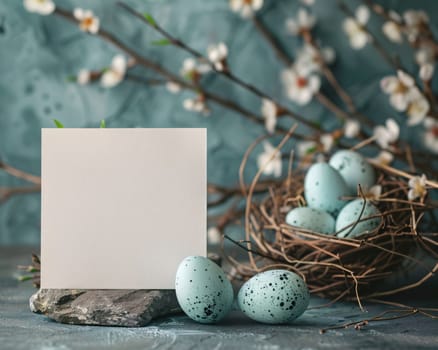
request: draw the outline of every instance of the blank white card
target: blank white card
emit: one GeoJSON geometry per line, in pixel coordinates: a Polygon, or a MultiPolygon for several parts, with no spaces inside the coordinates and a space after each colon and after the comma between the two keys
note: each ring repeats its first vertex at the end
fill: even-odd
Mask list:
{"type": "Polygon", "coordinates": [[[206,129],[42,129],[42,222],[41,255],[42,265],[41,288],[90,289],[173,289],[176,270],[181,260],[190,255],[206,256],[206,129]]]}

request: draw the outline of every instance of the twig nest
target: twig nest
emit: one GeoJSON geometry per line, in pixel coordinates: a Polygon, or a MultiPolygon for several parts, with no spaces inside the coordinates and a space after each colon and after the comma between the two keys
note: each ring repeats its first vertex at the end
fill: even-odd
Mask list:
{"type": "Polygon", "coordinates": [[[347,204],[341,211],[338,216],[336,222],[337,237],[348,238],[354,238],[363,234],[367,234],[375,232],[382,222],[381,214],[378,208],[373,204],[363,199],[356,199],[347,204]]]}
{"type": "Polygon", "coordinates": [[[357,192],[358,185],[365,189],[371,188],[376,182],[375,170],[366,160],[363,156],[356,152],[349,150],[340,150],[331,157],[328,164],[338,171],[346,183],[349,189],[350,195],[355,195],[357,192]]]}
{"type": "MultiPolygon", "coordinates": [[[[304,277],[310,291],[315,294],[335,300],[347,299],[357,301],[362,308],[361,299],[376,299],[418,286],[433,276],[438,266],[425,271],[423,277],[415,283],[404,283],[401,288],[388,287],[383,283],[408,261],[419,267],[421,263],[412,254],[412,248],[421,247],[437,262],[438,256],[437,234],[420,233],[422,220],[437,206],[426,198],[426,182],[403,171],[375,162],[366,162],[360,154],[350,151],[336,153],[329,163],[314,163],[306,172],[301,168],[290,171],[287,178],[272,184],[268,195],[261,199],[254,198],[252,191],[248,192],[249,208],[245,213],[246,244],[237,244],[248,252],[250,262],[234,264],[240,278],[249,279],[262,268],[267,270],[281,267],[298,273],[304,277]],[[336,222],[332,232],[328,227],[336,222]],[[360,186],[365,191],[356,191],[360,186]],[[423,186],[418,190],[413,186],[423,186]],[[414,190],[417,196],[410,195],[414,190]]],[[[240,295],[240,306],[263,323],[270,317],[262,318],[252,305],[243,304],[244,295],[240,295]]],[[[267,287],[262,291],[270,298],[270,292],[267,287]]],[[[258,183],[252,183],[253,190],[258,183]]],[[[257,299],[258,304],[263,303],[257,299]]]]}
{"type": "Polygon", "coordinates": [[[343,178],[336,170],[326,163],[316,163],[310,167],[305,178],[304,184],[305,198],[309,207],[325,211],[334,216],[336,216],[345,204],[346,202],[342,198],[349,195],[349,190],[343,178]]]}
{"type": "Polygon", "coordinates": [[[331,215],[324,211],[312,208],[306,207],[299,207],[291,210],[286,216],[285,220],[287,224],[309,230],[315,232],[323,234],[334,234],[335,228],[335,220],[331,215]]]}
{"type": "Polygon", "coordinates": [[[270,270],[256,275],[247,281],[241,288],[238,294],[238,304],[240,308],[248,317],[259,322],[271,324],[276,324],[289,323],[301,315],[307,309],[309,302],[309,292],[305,282],[300,276],[287,270],[270,270]]]}
{"type": "Polygon", "coordinates": [[[222,269],[212,261],[202,256],[189,256],[182,261],[177,269],[175,285],[177,300],[182,310],[193,320],[200,323],[214,323],[219,321],[227,315],[231,308],[234,297],[232,286],[222,269]]]}

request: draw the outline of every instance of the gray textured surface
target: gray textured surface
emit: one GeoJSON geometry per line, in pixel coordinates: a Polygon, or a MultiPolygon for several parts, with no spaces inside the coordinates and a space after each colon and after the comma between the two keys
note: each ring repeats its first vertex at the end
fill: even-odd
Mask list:
{"type": "MultiPolygon", "coordinates": [[[[330,308],[309,310],[291,326],[275,326],[258,324],[244,317],[240,312],[234,311],[219,325],[203,325],[195,323],[183,315],[160,319],[143,328],[131,328],[84,326],[75,326],[56,323],[41,315],[33,314],[29,309],[28,298],[35,290],[27,284],[19,284],[14,279],[15,265],[26,260],[32,249],[26,248],[0,248],[0,349],[5,350],[34,349],[38,350],[99,349],[228,349],[308,349],[436,349],[438,345],[438,321],[417,316],[393,321],[376,323],[358,331],[352,329],[331,331],[322,335],[318,333],[320,328],[372,316],[382,311],[382,307],[377,305],[366,305],[368,312],[364,314],[360,312],[355,304],[339,303],[330,308]]],[[[436,298],[436,293],[434,299],[422,299],[421,303],[432,305],[436,298]]],[[[318,305],[325,301],[313,299],[311,305],[318,305]]]]}
{"type": "MultiPolygon", "coordinates": [[[[74,26],[56,18],[27,13],[23,8],[21,0],[1,0],[0,5],[0,157],[14,165],[36,174],[40,174],[40,128],[53,126],[51,118],[59,118],[68,127],[95,127],[102,118],[107,119],[107,127],[177,127],[196,126],[208,128],[208,177],[210,182],[231,185],[237,184],[238,165],[246,148],[264,130],[228,111],[213,105],[213,114],[207,118],[185,111],[181,106],[182,101],[192,94],[171,95],[162,87],[145,87],[129,81],[109,90],[102,89],[97,84],[84,87],[66,81],[67,76],[77,73],[80,68],[99,69],[108,65],[116,51],[111,45],[83,34],[74,26]]],[[[332,125],[333,117],[316,103],[301,109],[285,100],[279,80],[281,65],[249,21],[245,21],[230,11],[226,0],[128,0],[137,10],[150,12],[167,29],[203,52],[209,44],[224,40],[230,48],[230,64],[239,76],[277,97],[308,118],[320,120],[326,125],[332,125]]],[[[376,54],[371,46],[361,51],[351,50],[341,29],[342,14],[336,9],[336,0],[316,0],[315,12],[319,19],[316,32],[323,45],[333,46],[337,52],[337,60],[334,69],[342,84],[354,97],[360,109],[378,120],[393,116],[404,123],[405,117],[394,112],[378,87],[379,77],[392,71],[376,54]]],[[[182,60],[188,55],[173,47],[155,47],[149,43],[158,38],[155,33],[114,6],[115,0],[55,0],[56,4],[70,10],[77,6],[91,8],[101,19],[102,25],[145,55],[158,61],[173,71],[178,73],[182,60]]],[[[39,242],[40,200],[38,194],[15,197],[0,208],[0,244],[35,244],[39,242]]],[[[301,42],[297,39],[287,36],[284,24],[285,17],[293,16],[300,4],[298,0],[265,1],[261,16],[282,41],[291,55],[301,42]]],[[[259,111],[260,103],[258,99],[220,78],[211,75],[204,80],[210,89],[238,101],[251,110],[259,111]]],[[[400,10],[411,8],[423,8],[430,14],[434,30],[436,18],[432,15],[438,8],[437,2],[428,0],[386,0],[381,2],[400,10]]],[[[406,54],[406,45],[400,50],[390,43],[389,50],[396,50],[409,71],[415,73],[410,54],[406,54]]],[[[0,173],[0,186],[20,185],[20,181],[0,173]]],[[[403,139],[420,140],[418,128],[403,130],[403,139]]],[[[374,17],[370,26],[379,32],[381,23],[374,17]]],[[[250,161],[248,175],[255,170],[255,162],[250,161]]],[[[138,74],[152,76],[151,72],[139,69],[138,74]]],[[[359,0],[348,0],[353,8],[358,4],[359,0]]],[[[331,91],[324,83],[323,90],[332,95],[331,91]]]]}
{"type": "Polygon", "coordinates": [[[174,290],[73,290],[51,289],[41,289],[32,295],[29,301],[31,310],[36,313],[42,314],[58,322],[69,324],[110,326],[139,327],[147,325],[153,319],[174,314],[181,313],[174,290]]]}

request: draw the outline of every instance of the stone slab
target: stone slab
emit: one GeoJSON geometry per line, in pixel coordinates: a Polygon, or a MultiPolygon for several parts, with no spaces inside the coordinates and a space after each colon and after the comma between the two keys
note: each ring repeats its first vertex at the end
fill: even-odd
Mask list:
{"type": "Polygon", "coordinates": [[[181,312],[176,297],[174,290],[78,290],[56,289],[41,289],[32,295],[29,302],[31,311],[42,314],[58,322],[70,324],[134,327],[146,326],[152,319],[181,312]]]}

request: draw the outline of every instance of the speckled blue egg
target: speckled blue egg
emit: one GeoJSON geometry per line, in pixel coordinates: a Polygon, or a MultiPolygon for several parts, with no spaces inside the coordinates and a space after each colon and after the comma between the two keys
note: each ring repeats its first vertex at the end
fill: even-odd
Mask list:
{"type": "Polygon", "coordinates": [[[228,313],[232,306],[234,297],[232,285],[221,268],[209,259],[199,256],[189,256],[182,261],[177,269],[175,285],[177,299],[182,310],[193,320],[200,323],[214,323],[220,321],[228,313]]]}
{"type": "Polygon", "coordinates": [[[350,194],[355,195],[357,191],[359,183],[363,189],[368,189],[376,183],[376,177],[374,168],[367,162],[363,156],[356,152],[348,150],[340,150],[331,157],[329,164],[338,171],[343,178],[349,188],[350,194]]]}
{"type": "Polygon", "coordinates": [[[301,315],[306,310],[309,303],[309,291],[303,279],[298,275],[292,272],[285,270],[270,270],[256,275],[246,282],[241,288],[238,294],[238,304],[240,308],[247,316],[256,321],[264,323],[275,324],[289,323],[301,315]]]}
{"type": "Polygon", "coordinates": [[[287,224],[297,227],[309,230],[317,233],[328,234],[334,234],[335,230],[335,220],[331,215],[324,211],[312,208],[306,207],[299,207],[291,210],[286,216],[285,220],[287,224]]]}
{"type": "Polygon", "coordinates": [[[346,201],[340,198],[346,196],[350,193],[344,180],[338,172],[327,163],[316,163],[310,167],[305,177],[304,186],[305,198],[308,206],[312,208],[322,210],[327,212],[332,216],[336,217],[340,210],[345,205],[346,201]]]}
{"type": "Polygon", "coordinates": [[[352,238],[365,234],[373,232],[381,223],[381,217],[378,217],[366,219],[366,218],[381,214],[379,209],[373,204],[367,201],[364,208],[364,199],[356,199],[347,204],[341,211],[338,216],[336,222],[336,229],[338,237],[345,238],[343,237],[352,238]],[[353,224],[360,220],[364,219],[366,220],[358,222],[353,229],[353,224]]]}

